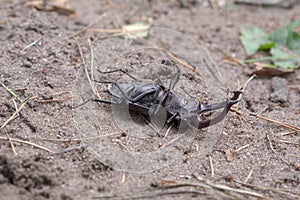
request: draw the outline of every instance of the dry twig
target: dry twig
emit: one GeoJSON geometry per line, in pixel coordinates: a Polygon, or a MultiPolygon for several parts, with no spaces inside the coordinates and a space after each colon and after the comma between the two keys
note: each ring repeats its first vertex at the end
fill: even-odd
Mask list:
{"type": "Polygon", "coordinates": [[[212,157],[209,155],[210,166],[211,170],[211,176],[214,177],[214,169],[212,157]]]}
{"type": "Polygon", "coordinates": [[[195,175],[193,176],[199,181],[205,185],[206,185],[212,188],[223,191],[232,192],[245,195],[252,196],[259,198],[266,199],[266,197],[262,195],[255,192],[239,189],[229,187],[225,185],[217,184],[211,182],[207,180],[205,180],[195,175]]]}
{"type": "Polygon", "coordinates": [[[270,147],[273,152],[273,153],[277,154],[273,147],[271,140],[269,136],[270,135],[266,135],[267,141],[268,139],[269,145],[270,147]]]}
{"type": "Polygon", "coordinates": [[[251,169],[248,175],[244,181],[244,183],[247,183],[250,178],[251,177],[253,173],[253,169],[251,169]]]}
{"type": "Polygon", "coordinates": [[[37,144],[30,142],[18,139],[12,138],[10,138],[10,139],[6,137],[1,137],[0,135],[0,140],[11,140],[12,142],[16,142],[26,144],[37,148],[51,153],[55,153],[55,152],[47,148],[37,144]]]}
{"type": "Polygon", "coordinates": [[[253,116],[257,118],[265,120],[270,122],[275,123],[282,126],[292,130],[296,132],[300,133],[300,128],[296,127],[292,125],[290,125],[286,123],[273,119],[266,117],[260,115],[255,113],[250,113],[250,116],[253,116]]]}
{"type": "Polygon", "coordinates": [[[242,185],[243,186],[253,189],[255,189],[263,191],[269,191],[282,194],[287,195],[294,195],[298,197],[300,197],[300,193],[298,192],[284,191],[286,190],[271,188],[262,186],[258,186],[247,183],[246,183],[239,181],[234,180],[234,182],[235,182],[242,185]]]}
{"type": "Polygon", "coordinates": [[[27,103],[31,100],[38,98],[38,96],[34,96],[29,98],[28,98],[24,101],[23,102],[18,109],[14,112],[12,116],[1,125],[0,130],[4,128],[8,123],[17,117],[19,113],[27,103]]]}

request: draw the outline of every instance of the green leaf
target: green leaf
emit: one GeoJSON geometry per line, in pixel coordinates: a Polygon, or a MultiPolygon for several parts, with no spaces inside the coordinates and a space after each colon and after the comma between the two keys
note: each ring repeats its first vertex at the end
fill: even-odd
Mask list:
{"type": "Polygon", "coordinates": [[[287,47],[292,50],[295,50],[300,56],[300,35],[296,32],[292,32],[289,38],[288,39],[287,47]]]}
{"type": "MultiPolygon", "coordinates": [[[[240,39],[246,51],[247,55],[251,55],[255,53],[258,49],[259,50],[262,45],[265,45],[272,46],[272,42],[270,42],[269,37],[269,35],[260,29],[255,27],[242,27],[241,32],[240,39]]],[[[267,46],[263,46],[264,49],[267,46]]]]}
{"type": "Polygon", "coordinates": [[[280,28],[271,34],[270,33],[269,39],[277,44],[284,46],[292,50],[297,50],[298,53],[300,53],[300,35],[296,32],[294,32],[294,29],[300,25],[300,20],[292,22],[291,23],[284,27],[280,28]]]}
{"type": "Polygon", "coordinates": [[[272,54],[272,61],[276,66],[287,69],[298,68],[300,67],[300,55],[282,46],[276,45],[270,51],[271,56],[272,54]]]}
{"type": "Polygon", "coordinates": [[[271,48],[275,46],[275,42],[268,42],[270,43],[261,44],[259,48],[259,50],[269,51],[271,48]]]}

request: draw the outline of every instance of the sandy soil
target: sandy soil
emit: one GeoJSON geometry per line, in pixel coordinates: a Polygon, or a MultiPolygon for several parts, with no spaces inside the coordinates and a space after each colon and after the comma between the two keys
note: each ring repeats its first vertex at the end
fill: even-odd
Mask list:
{"type": "MultiPolygon", "coordinates": [[[[224,126],[217,130],[208,156],[199,153],[194,146],[201,145],[201,138],[183,139],[181,145],[169,157],[175,161],[155,171],[137,173],[118,170],[94,154],[80,139],[85,139],[82,131],[88,131],[93,122],[97,122],[96,127],[108,134],[119,130],[112,124],[110,107],[101,105],[87,108],[92,112],[87,124],[81,123],[78,112],[71,109],[73,99],[78,104],[78,91],[82,92],[79,80],[83,73],[83,63],[78,46],[80,44],[84,57],[89,58],[91,54],[89,49],[88,38],[95,48],[100,48],[95,54],[98,60],[109,58],[110,54],[98,46],[110,33],[83,32],[71,37],[93,22],[92,28],[111,29],[121,28],[125,24],[150,20],[155,27],[163,27],[177,30],[196,41],[209,51],[211,58],[216,64],[221,72],[225,86],[232,90],[237,88],[249,78],[245,71],[250,65],[242,66],[228,60],[228,56],[244,59],[246,55],[239,41],[239,29],[245,25],[255,25],[267,31],[272,31],[294,20],[299,19],[300,5],[296,4],[293,8],[237,6],[229,3],[215,10],[202,1],[187,1],[185,8],[180,6],[179,1],[88,1],[70,1],[76,13],[76,17],[68,17],[52,12],[45,12],[6,0],[0,2],[0,72],[0,80],[23,100],[33,97],[27,101],[19,115],[0,130],[0,199],[89,199],[108,196],[112,199],[139,199],[143,198],[156,199],[234,199],[249,198],[300,199],[300,189],[299,132],[292,131],[284,127],[249,115],[250,112],[263,112],[262,116],[274,119],[299,127],[300,101],[300,71],[281,77],[280,81],[287,84],[279,95],[286,95],[288,100],[283,103],[276,101],[276,79],[268,77],[258,77],[250,82],[238,107],[244,114],[229,113],[224,126]],[[24,141],[30,142],[39,146],[27,145],[24,141]],[[197,180],[195,175],[204,179],[197,180]],[[28,45],[35,41],[35,45],[28,45]],[[166,186],[177,186],[172,188],[166,186]]],[[[15,112],[15,103],[18,107],[23,104],[3,87],[0,87],[0,121],[1,127],[15,112]]],[[[154,52],[152,57],[137,57],[122,55],[118,60],[128,67],[152,61],[153,66],[170,65],[169,61],[161,61],[165,58],[156,56],[154,52]]],[[[199,95],[201,83],[192,72],[185,69],[182,77],[188,81],[193,94],[199,95]]],[[[148,151],[150,142],[145,146],[137,141],[132,140],[133,150],[148,151]]],[[[165,142],[163,137],[152,137],[152,147],[165,142]]],[[[193,52],[187,43],[180,47],[182,52],[193,52]]],[[[172,38],[170,35],[156,35],[157,38],[172,38]]],[[[212,133],[207,130],[198,130],[199,134],[212,133]]],[[[202,58],[190,54],[191,58],[196,60],[202,58]]],[[[170,44],[176,46],[177,41],[173,38],[170,44]]],[[[143,74],[132,68],[137,76],[143,74]]],[[[177,137],[175,132],[170,138],[177,137]]]]}

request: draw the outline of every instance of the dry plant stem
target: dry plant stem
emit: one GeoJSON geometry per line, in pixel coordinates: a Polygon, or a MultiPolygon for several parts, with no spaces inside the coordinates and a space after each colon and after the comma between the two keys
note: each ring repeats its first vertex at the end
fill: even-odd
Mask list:
{"type": "Polygon", "coordinates": [[[266,199],[266,197],[260,194],[250,191],[239,189],[229,187],[224,185],[216,184],[213,183],[207,180],[205,180],[195,175],[193,175],[197,180],[206,185],[212,188],[223,191],[238,193],[240,194],[252,196],[264,199],[266,199]]]}
{"type": "MultiPolygon", "coordinates": [[[[13,142],[16,142],[29,145],[37,148],[51,153],[55,153],[55,152],[45,147],[38,145],[34,143],[18,139],[12,138],[9,139],[13,142]]],[[[10,140],[6,137],[1,137],[0,135],[0,140],[10,140]]]]}
{"type": "Polygon", "coordinates": [[[31,43],[25,47],[23,48],[23,52],[24,51],[29,48],[35,45],[41,40],[42,40],[43,37],[41,37],[31,43]]]}
{"type": "MultiPolygon", "coordinates": [[[[62,139],[48,138],[33,138],[36,140],[42,140],[49,141],[64,142],[80,142],[83,140],[81,139],[71,139],[73,138],[66,139],[62,139]]],[[[96,138],[95,136],[94,140],[96,138]]]]}
{"type": "Polygon", "coordinates": [[[125,145],[120,141],[116,141],[116,144],[117,142],[120,146],[122,148],[131,154],[132,154],[128,147],[125,145]]]}
{"type": "Polygon", "coordinates": [[[124,30],[122,29],[88,29],[87,31],[91,32],[102,33],[120,33],[124,30]]]}
{"type": "Polygon", "coordinates": [[[159,149],[164,148],[169,145],[176,141],[187,134],[188,133],[185,133],[183,134],[179,136],[178,136],[170,141],[164,144],[160,147],[159,148],[159,149]]]}
{"type": "Polygon", "coordinates": [[[77,38],[74,37],[76,41],[79,52],[83,65],[85,65],[86,64],[85,59],[83,55],[83,52],[81,47],[77,39],[77,38]]]}
{"type": "Polygon", "coordinates": [[[124,170],[122,173],[122,178],[121,183],[124,184],[126,180],[126,172],[124,170]]]}
{"type": "Polygon", "coordinates": [[[173,126],[173,123],[171,123],[171,124],[168,128],[164,136],[166,138],[168,135],[173,126]]]}
{"type": "Polygon", "coordinates": [[[293,131],[286,131],[278,133],[277,136],[284,136],[288,135],[293,134],[296,132],[292,130],[293,131]]]}
{"type": "Polygon", "coordinates": [[[239,110],[239,109],[234,106],[233,105],[230,109],[230,111],[234,112],[239,115],[243,115],[243,112],[239,110]]]}
{"type": "MultiPolygon", "coordinates": [[[[33,138],[36,140],[45,140],[49,141],[64,142],[82,142],[84,140],[90,140],[99,139],[99,136],[94,136],[96,137],[83,138],[85,139],[73,138],[60,139],[50,138],[33,138]]],[[[122,133],[118,132],[116,133],[109,134],[103,135],[101,135],[101,138],[106,137],[114,136],[122,133]]]]}
{"type": "Polygon", "coordinates": [[[52,97],[57,96],[67,93],[71,93],[68,91],[62,91],[60,92],[55,93],[50,96],[52,98],[50,99],[43,99],[43,98],[40,100],[36,100],[37,102],[42,103],[57,102],[61,102],[66,100],[69,99],[74,98],[72,97],[67,97],[60,99],[55,99],[52,97]]]}
{"type": "Polygon", "coordinates": [[[56,99],[42,100],[36,100],[37,102],[42,103],[46,103],[59,102],[63,102],[69,99],[72,99],[74,97],[67,97],[65,98],[60,99],[56,99]]]}
{"type": "Polygon", "coordinates": [[[244,91],[246,87],[252,79],[256,77],[256,75],[252,75],[244,84],[245,85],[242,85],[239,89],[239,90],[244,91]]]}
{"type": "Polygon", "coordinates": [[[159,199],[159,196],[175,195],[184,194],[202,195],[206,194],[204,192],[196,191],[183,190],[181,191],[167,191],[155,192],[147,192],[135,195],[133,194],[134,195],[123,196],[125,195],[119,196],[99,196],[92,199],[110,199],[121,200],[119,199],[125,200],[142,199],[159,199]]]}
{"type": "Polygon", "coordinates": [[[56,96],[68,93],[70,93],[70,91],[62,91],[52,94],[52,96],[56,96]]]}
{"type": "Polygon", "coordinates": [[[105,17],[106,17],[107,13],[104,13],[98,17],[91,22],[83,29],[77,32],[70,36],[68,37],[70,38],[74,37],[80,34],[85,32],[98,21],[105,17]]]}
{"type": "Polygon", "coordinates": [[[281,122],[277,120],[265,117],[254,113],[250,113],[250,116],[253,116],[258,118],[261,119],[274,123],[275,123],[282,126],[292,130],[296,132],[300,133],[300,128],[293,126],[283,122],[281,122]]]}
{"type": "Polygon", "coordinates": [[[270,147],[273,152],[273,153],[277,154],[273,147],[271,140],[269,136],[270,135],[266,135],[267,141],[268,139],[269,145],[270,147]]]}
{"type": "MultiPolygon", "coordinates": [[[[290,154],[290,156],[298,158],[300,158],[300,155],[298,155],[290,154]]],[[[300,194],[299,193],[299,195],[300,195],[300,194]]]]}
{"type": "Polygon", "coordinates": [[[7,133],[6,132],[7,138],[8,139],[14,155],[15,157],[17,154],[16,150],[15,149],[14,145],[11,139],[7,133]]]}
{"type": "Polygon", "coordinates": [[[253,173],[253,169],[251,169],[248,175],[244,181],[244,183],[247,183],[250,178],[251,177],[253,173]]]}
{"type": "Polygon", "coordinates": [[[87,147],[87,145],[79,145],[81,146],[69,147],[67,148],[57,152],[53,153],[53,155],[63,154],[64,153],[76,150],[82,149],[87,147]]]}
{"type": "Polygon", "coordinates": [[[234,180],[234,182],[242,185],[249,188],[254,189],[260,190],[263,191],[270,191],[282,194],[289,195],[294,195],[300,197],[300,193],[296,192],[286,191],[279,189],[271,188],[262,186],[258,186],[247,183],[242,182],[240,181],[234,180]]]}
{"type": "Polygon", "coordinates": [[[211,170],[211,176],[214,177],[214,169],[212,157],[209,155],[210,166],[211,170]]]}
{"type": "Polygon", "coordinates": [[[237,152],[242,150],[250,146],[252,143],[248,143],[250,144],[247,144],[235,150],[237,152]]]}
{"type": "Polygon", "coordinates": [[[90,69],[91,75],[90,77],[86,64],[84,67],[86,75],[88,79],[90,85],[92,89],[94,94],[98,97],[99,96],[93,84],[92,85],[91,77],[93,80],[93,74],[92,74],[94,62],[94,55],[92,47],[91,41],[92,40],[88,39],[89,49],[90,47],[91,59],[91,64],[90,69]]]}
{"type": "MultiPolygon", "coordinates": [[[[16,110],[18,109],[17,106],[17,104],[14,99],[12,99],[14,106],[16,110]]],[[[18,115],[19,115],[19,114],[18,113],[18,115]]]]}
{"type": "Polygon", "coordinates": [[[31,97],[27,99],[24,101],[23,102],[18,109],[14,112],[12,116],[1,125],[0,130],[4,128],[8,123],[17,117],[19,113],[27,103],[28,101],[38,98],[38,96],[35,96],[31,97]]]}
{"type": "Polygon", "coordinates": [[[150,127],[151,128],[152,128],[155,133],[159,136],[161,136],[160,132],[157,127],[148,120],[147,119],[147,118],[142,115],[141,115],[143,119],[150,127]]]}
{"type": "Polygon", "coordinates": [[[300,146],[300,143],[293,142],[285,140],[279,139],[275,140],[282,143],[283,143],[295,145],[300,146]]]}

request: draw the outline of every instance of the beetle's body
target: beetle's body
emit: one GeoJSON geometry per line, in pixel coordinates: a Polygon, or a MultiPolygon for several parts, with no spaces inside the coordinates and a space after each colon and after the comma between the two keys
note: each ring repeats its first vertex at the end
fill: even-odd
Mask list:
{"type": "Polygon", "coordinates": [[[158,109],[163,108],[167,114],[167,118],[165,123],[177,122],[185,122],[188,126],[197,128],[199,129],[204,128],[222,121],[230,109],[231,106],[237,103],[241,92],[235,91],[232,98],[220,103],[208,105],[206,104],[201,104],[197,99],[189,100],[184,103],[182,102],[180,97],[174,92],[162,85],[157,85],[148,83],[140,82],[135,82],[131,83],[124,83],[110,84],[108,90],[113,99],[111,102],[99,99],[94,99],[95,101],[103,103],[120,104],[124,103],[128,103],[129,107],[129,110],[136,111],[142,114],[148,116],[157,114],[158,109]],[[206,112],[215,110],[223,108],[223,111],[213,118],[204,120],[200,118],[200,115],[206,112]]]}

